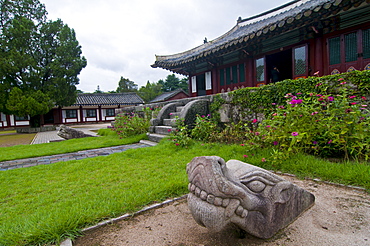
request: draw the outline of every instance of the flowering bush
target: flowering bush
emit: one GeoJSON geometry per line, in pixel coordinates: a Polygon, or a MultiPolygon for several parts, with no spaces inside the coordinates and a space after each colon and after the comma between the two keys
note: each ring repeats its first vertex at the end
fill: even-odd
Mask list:
{"type": "Polygon", "coordinates": [[[259,138],[261,146],[275,146],[278,150],[286,153],[302,151],[324,157],[363,158],[367,160],[370,154],[369,147],[370,142],[369,115],[369,111],[364,103],[366,98],[348,94],[348,89],[344,82],[337,95],[308,93],[306,96],[299,93],[294,94],[288,93],[286,96],[286,105],[279,105],[258,127],[257,131],[261,137],[259,138]]]}
{"type": "Polygon", "coordinates": [[[145,113],[143,116],[139,116],[139,114],[132,112],[133,113],[125,114],[121,114],[117,115],[115,119],[114,126],[112,129],[114,131],[120,136],[120,138],[132,136],[140,134],[145,133],[148,131],[150,124],[150,118],[145,113]]]}
{"type": "Polygon", "coordinates": [[[191,137],[196,140],[204,141],[208,141],[210,138],[211,134],[217,130],[217,124],[213,121],[211,120],[210,115],[204,116],[197,115],[195,121],[195,125],[194,129],[192,129],[191,133],[191,137]]]}
{"type": "Polygon", "coordinates": [[[192,141],[192,140],[189,135],[190,135],[190,131],[187,126],[184,122],[184,119],[180,119],[177,115],[176,118],[176,131],[171,131],[170,138],[169,140],[174,142],[175,145],[178,146],[184,147],[190,145],[190,144],[192,141]]]}

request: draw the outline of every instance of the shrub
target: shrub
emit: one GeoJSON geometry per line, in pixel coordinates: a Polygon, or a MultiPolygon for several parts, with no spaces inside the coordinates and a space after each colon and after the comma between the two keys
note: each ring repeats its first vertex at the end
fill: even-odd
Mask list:
{"type": "MultiPolygon", "coordinates": [[[[370,152],[368,147],[370,143],[369,118],[369,111],[365,102],[366,97],[361,97],[351,94],[345,82],[340,78],[342,84],[338,90],[338,94],[324,94],[308,93],[306,96],[301,93],[288,93],[286,96],[286,103],[283,105],[274,105],[276,110],[266,116],[255,132],[247,134],[250,135],[258,135],[258,142],[263,146],[269,147],[274,146],[280,151],[287,153],[295,153],[300,151],[325,157],[363,158],[368,160],[370,152]]],[[[322,83],[316,86],[322,86],[322,83]]]]}
{"type": "Polygon", "coordinates": [[[140,117],[137,113],[131,112],[133,113],[125,114],[120,114],[116,117],[113,130],[114,131],[122,138],[141,134],[147,132],[149,128],[150,124],[150,118],[146,115],[143,116],[145,117],[140,117]]]}
{"type": "Polygon", "coordinates": [[[202,141],[206,141],[210,140],[210,138],[211,134],[217,130],[217,124],[211,119],[210,115],[204,116],[197,115],[195,121],[195,126],[192,130],[190,135],[193,139],[202,141]]]}
{"type": "Polygon", "coordinates": [[[192,142],[192,140],[190,136],[190,132],[191,132],[185,124],[184,119],[180,119],[180,118],[176,116],[176,130],[171,132],[169,140],[174,142],[173,143],[177,146],[184,147],[189,146],[192,142]]]}

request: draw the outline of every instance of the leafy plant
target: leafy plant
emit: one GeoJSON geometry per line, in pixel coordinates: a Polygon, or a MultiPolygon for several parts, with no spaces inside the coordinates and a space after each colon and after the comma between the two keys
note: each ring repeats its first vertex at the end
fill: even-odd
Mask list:
{"type": "MultiPolygon", "coordinates": [[[[287,154],[300,151],[325,157],[363,158],[368,160],[370,152],[368,147],[370,143],[369,139],[370,135],[369,128],[370,121],[367,106],[364,102],[366,98],[349,94],[349,89],[344,80],[340,79],[342,85],[339,89],[337,94],[323,94],[309,93],[306,95],[299,93],[293,94],[289,92],[286,96],[286,103],[283,105],[275,105],[275,111],[266,116],[266,120],[262,121],[257,130],[260,136],[259,143],[263,146],[269,147],[274,146],[287,154]]],[[[316,86],[323,86],[319,84],[316,86]]]]}
{"type": "Polygon", "coordinates": [[[149,128],[150,124],[151,114],[150,110],[146,109],[140,117],[138,113],[133,112],[126,114],[120,114],[116,117],[113,129],[112,130],[116,132],[121,138],[126,137],[142,134],[147,132],[149,128]]]}

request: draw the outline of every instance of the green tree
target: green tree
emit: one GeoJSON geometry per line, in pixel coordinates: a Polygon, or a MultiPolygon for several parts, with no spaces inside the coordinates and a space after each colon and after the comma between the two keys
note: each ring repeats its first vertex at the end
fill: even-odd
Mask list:
{"type": "Polygon", "coordinates": [[[138,87],[138,85],[134,83],[135,82],[129,80],[128,78],[123,78],[122,75],[118,84],[117,91],[116,89],[117,93],[130,92],[132,92],[137,91],[138,87]]]}
{"type": "Polygon", "coordinates": [[[188,91],[188,83],[187,78],[180,79],[174,74],[170,74],[172,75],[168,75],[165,80],[159,80],[158,83],[162,85],[162,91],[165,92],[173,91],[180,88],[184,90],[184,91],[188,91]]]}
{"type": "Polygon", "coordinates": [[[0,26],[0,111],[9,114],[34,116],[45,113],[55,106],[69,106],[75,102],[77,94],[76,86],[79,82],[78,76],[80,72],[86,65],[86,60],[82,55],[81,47],[76,38],[75,32],[66,25],[59,19],[55,21],[47,21],[45,6],[37,0],[0,0],[1,11],[0,26]]]}
{"type": "Polygon", "coordinates": [[[142,86],[139,90],[138,93],[141,98],[147,103],[154,99],[156,97],[163,93],[162,90],[162,85],[157,82],[158,83],[150,83],[148,80],[146,86],[142,86]]]}

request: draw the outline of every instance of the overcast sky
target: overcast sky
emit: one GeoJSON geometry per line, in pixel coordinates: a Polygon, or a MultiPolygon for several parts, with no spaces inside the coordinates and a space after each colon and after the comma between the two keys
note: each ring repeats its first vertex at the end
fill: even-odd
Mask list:
{"type": "Polygon", "coordinates": [[[80,83],[77,88],[85,92],[94,92],[99,84],[101,90],[106,92],[116,89],[121,76],[135,82],[140,87],[145,85],[147,81],[156,82],[160,79],[165,79],[170,73],[163,69],[150,67],[155,61],[155,55],[169,55],[185,51],[202,44],[205,37],[210,41],[220,36],[232,28],[236,23],[238,17],[246,18],[274,8],[290,1],[291,0],[39,0],[45,4],[48,14],[48,19],[55,20],[59,18],[76,32],[77,39],[82,47],[82,51],[87,60],[87,65],[79,75],[80,83]]]}

